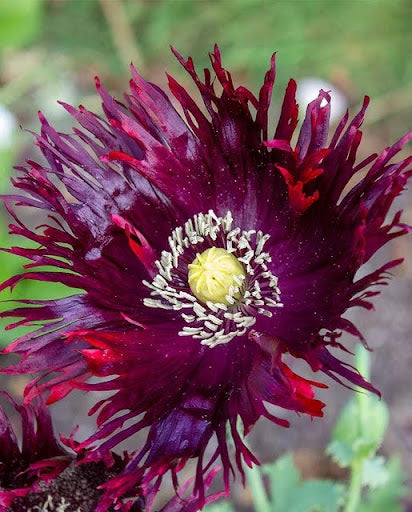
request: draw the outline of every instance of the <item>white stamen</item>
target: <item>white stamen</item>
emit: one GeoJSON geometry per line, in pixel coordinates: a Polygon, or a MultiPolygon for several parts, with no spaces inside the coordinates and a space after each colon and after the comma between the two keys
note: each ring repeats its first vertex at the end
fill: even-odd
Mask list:
{"type": "Polygon", "coordinates": [[[194,320],[195,322],[196,316],[192,315],[189,315],[182,313],[182,318],[188,323],[192,323],[194,320]]]}
{"type": "Polygon", "coordinates": [[[260,308],[258,309],[258,313],[259,313],[266,316],[270,318],[273,316],[273,313],[269,311],[264,309],[265,308],[260,308]]]}
{"type": "Polygon", "coordinates": [[[151,283],[143,280],[143,284],[149,288],[151,297],[143,300],[147,307],[178,311],[188,309],[190,313],[180,313],[183,320],[192,326],[184,326],[178,334],[202,340],[201,344],[211,348],[229,342],[236,337],[244,335],[257,321],[256,315],[262,315],[270,318],[274,314],[266,308],[282,307],[277,277],[273,275],[266,264],[272,261],[268,252],[262,251],[270,235],[255,230],[243,231],[238,227],[233,228],[233,218],[230,211],[223,217],[219,217],[211,210],[205,214],[201,213],[186,221],[184,225],[174,229],[168,239],[170,251],[163,251],[159,260],[155,262],[158,272],[151,283]],[[233,275],[235,285],[231,285],[225,298],[228,304],[210,302],[202,303],[192,294],[190,288],[181,283],[181,276],[176,284],[175,269],[181,268],[181,259],[187,250],[193,251],[189,257],[214,245],[219,236],[223,243],[222,248],[235,255],[244,266],[247,275],[233,275]]]}
{"type": "Polygon", "coordinates": [[[200,327],[195,328],[195,327],[184,326],[182,330],[179,334],[184,336],[187,335],[187,336],[190,335],[190,336],[198,334],[201,332],[202,332],[202,328],[200,327]]]}

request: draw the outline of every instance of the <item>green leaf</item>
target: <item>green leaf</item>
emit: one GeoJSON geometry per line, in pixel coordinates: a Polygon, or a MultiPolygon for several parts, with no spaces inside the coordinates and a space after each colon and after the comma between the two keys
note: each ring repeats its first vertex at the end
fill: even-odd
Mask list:
{"type": "Polygon", "coordinates": [[[340,506],[343,502],[344,494],[345,489],[343,485],[329,480],[308,480],[302,484],[290,498],[289,507],[284,511],[295,512],[337,512],[340,506]]]}
{"type": "Polygon", "coordinates": [[[339,507],[342,502],[344,494],[344,486],[329,480],[309,480],[302,482],[300,478],[300,473],[294,464],[292,455],[288,453],[278,459],[275,463],[263,466],[263,472],[268,476],[271,493],[272,509],[276,512],[337,512],[339,507]]]}
{"type": "Polygon", "coordinates": [[[357,512],[404,512],[404,507],[401,503],[401,499],[406,495],[405,478],[401,466],[399,457],[392,457],[386,465],[387,477],[386,483],[377,488],[371,489],[366,494],[363,501],[359,506],[357,512]]]}
{"type": "Polygon", "coordinates": [[[381,443],[387,427],[388,419],[388,413],[387,408],[384,402],[375,396],[370,394],[366,395],[364,391],[359,391],[364,395],[353,397],[343,409],[332,433],[332,440],[327,449],[327,452],[341,467],[348,467],[355,458],[365,459],[371,457],[375,454],[381,443]]]}
{"type": "Polygon", "coordinates": [[[341,441],[333,440],[335,441],[331,441],[326,450],[326,453],[331,456],[334,461],[341,467],[349,467],[351,463],[354,458],[354,451],[352,447],[348,443],[341,441]]]}
{"type": "Polygon", "coordinates": [[[385,458],[381,456],[377,456],[366,460],[363,462],[362,473],[362,481],[363,485],[375,489],[382,486],[387,482],[389,477],[389,473],[385,463],[385,458]]]}
{"type": "Polygon", "coordinates": [[[262,467],[262,471],[269,478],[269,487],[273,504],[273,507],[276,512],[286,511],[288,507],[290,497],[294,492],[300,483],[300,474],[294,463],[292,454],[286,453],[271,464],[267,464],[262,467]]]}

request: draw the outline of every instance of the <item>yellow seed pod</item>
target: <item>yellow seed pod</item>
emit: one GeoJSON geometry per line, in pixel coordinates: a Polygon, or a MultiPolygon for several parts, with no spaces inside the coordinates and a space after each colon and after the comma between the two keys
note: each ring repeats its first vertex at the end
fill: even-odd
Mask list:
{"type": "Polygon", "coordinates": [[[229,305],[231,303],[226,298],[232,286],[240,290],[233,294],[233,299],[239,299],[241,295],[239,280],[245,277],[245,271],[243,266],[233,254],[222,248],[212,247],[197,255],[192,263],[188,265],[189,270],[188,275],[188,280],[191,291],[201,302],[206,303],[207,301],[229,305]]]}

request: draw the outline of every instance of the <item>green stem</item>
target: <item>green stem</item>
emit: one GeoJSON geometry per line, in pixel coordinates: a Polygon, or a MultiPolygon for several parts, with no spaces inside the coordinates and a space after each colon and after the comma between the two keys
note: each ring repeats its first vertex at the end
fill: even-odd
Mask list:
{"type": "MultiPolygon", "coordinates": [[[[370,402],[370,396],[368,392],[361,388],[357,388],[356,399],[358,403],[359,417],[359,427],[362,432],[367,429],[368,415],[368,405],[370,402]]],[[[358,370],[363,377],[367,380],[370,378],[370,359],[368,351],[360,344],[356,347],[355,356],[355,365],[358,370]]]]}
{"type": "Polygon", "coordinates": [[[256,512],[267,512],[271,511],[271,505],[266,492],[259,467],[255,466],[254,468],[246,468],[246,477],[251,491],[256,512]]]}
{"type": "Polygon", "coordinates": [[[369,379],[370,375],[370,359],[369,352],[360,344],[358,344],[355,350],[355,365],[357,369],[365,379],[369,379]]]}
{"type": "Polygon", "coordinates": [[[131,25],[122,0],[99,0],[108,24],[114,44],[115,45],[120,58],[126,69],[128,70],[132,59],[137,68],[143,67],[143,57],[137,46],[133,31],[133,27],[131,25]]]}
{"type": "Polygon", "coordinates": [[[345,507],[343,512],[356,512],[360,501],[362,488],[362,471],[363,459],[353,461],[351,468],[351,474],[348,492],[348,499],[345,507]]]}
{"type": "MultiPolygon", "coordinates": [[[[363,458],[356,458],[351,465],[351,472],[348,493],[348,499],[343,512],[356,512],[361,498],[362,488],[362,476],[363,458]]],[[[358,388],[355,396],[358,403],[358,407],[359,415],[358,419],[360,432],[365,431],[365,426],[368,419],[368,403],[369,397],[364,390],[358,388]]],[[[356,346],[355,359],[355,365],[358,370],[365,379],[369,379],[370,369],[370,363],[368,351],[361,345],[356,346]]]]}

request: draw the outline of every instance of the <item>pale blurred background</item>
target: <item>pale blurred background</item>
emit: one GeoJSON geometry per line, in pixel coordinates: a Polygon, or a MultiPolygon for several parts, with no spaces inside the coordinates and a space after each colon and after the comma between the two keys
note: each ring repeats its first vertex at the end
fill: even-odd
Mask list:
{"type": "MultiPolygon", "coordinates": [[[[216,41],[220,46],[225,66],[232,72],[235,82],[248,86],[257,93],[273,51],[277,51],[277,79],[273,100],[275,113],[289,77],[293,77],[302,85],[299,92],[302,103],[316,97],[319,87],[333,90],[333,112],[340,116],[347,106],[354,115],[365,94],[370,95],[372,100],[364,126],[365,134],[359,158],[381,150],[412,128],[412,81],[411,34],[412,4],[411,0],[288,0],[282,1],[232,0],[0,0],[0,193],[7,192],[13,165],[34,154],[31,135],[20,128],[38,131],[37,110],[41,109],[58,129],[70,132],[73,120],[55,101],[60,100],[76,105],[81,104],[92,110],[100,110],[100,103],[94,89],[93,76],[99,75],[107,89],[120,99],[128,85],[130,60],[144,76],[165,86],[165,69],[191,89],[190,81],[169,50],[170,43],[185,56],[192,55],[200,71],[208,62],[208,54],[216,41]]],[[[412,256],[411,237],[405,237],[385,248],[372,263],[372,267],[389,258],[406,257],[407,262],[395,270],[393,280],[377,300],[375,313],[356,311],[351,313],[373,348],[372,373],[374,384],[381,389],[391,411],[391,424],[382,450],[385,454],[401,453],[408,477],[412,482],[412,409],[411,404],[412,368],[412,256]]],[[[261,421],[249,441],[263,460],[271,460],[286,450],[293,450],[305,475],[327,475],[335,470],[322,454],[338,410],[349,397],[349,391],[332,384],[318,396],[328,404],[325,419],[312,421],[292,416],[292,429],[282,429],[261,421]]],[[[72,400],[56,406],[56,430],[67,433],[77,424],[81,423],[80,436],[91,433],[93,420],[84,420],[89,398],[79,394],[72,400]]],[[[65,291],[24,281],[15,291],[13,297],[52,297],[65,291]]],[[[0,254],[0,279],[5,279],[20,268],[22,261],[6,254],[0,254]]],[[[16,397],[21,394],[26,378],[0,377],[0,388],[8,387],[16,397]]],[[[409,190],[395,206],[404,209],[406,221],[412,224],[412,194],[409,190]]],[[[17,242],[8,240],[7,229],[8,220],[2,209],[0,221],[0,246],[6,247],[17,242]]],[[[16,331],[1,331],[0,342],[4,346],[16,336],[16,331]]],[[[238,489],[233,496],[240,504],[248,498],[238,489]]],[[[3,301],[11,297],[8,292],[2,292],[3,301]]],[[[1,303],[1,308],[9,308],[10,304],[1,303]]]]}

